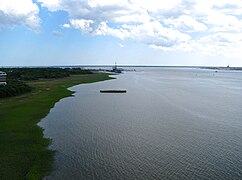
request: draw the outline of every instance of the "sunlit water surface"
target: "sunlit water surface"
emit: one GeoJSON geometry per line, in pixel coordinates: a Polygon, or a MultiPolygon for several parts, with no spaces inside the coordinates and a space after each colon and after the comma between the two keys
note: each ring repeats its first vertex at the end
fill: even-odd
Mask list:
{"type": "Polygon", "coordinates": [[[46,117],[38,124],[44,128],[44,136],[53,139],[50,148],[56,150],[54,165],[54,170],[46,179],[221,179],[242,179],[242,72],[234,71],[220,71],[216,73],[214,70],[167,68],[148,68],[143,70],[139,69],[135,72],[127,72],[115,77],[118,79],[91,84],[79,85],[69,89],[75,92],[74,97],[65,98],[58,102],[46,117]],[[100,94],[99,89],[128,89],[126,94],[100,94]]]}

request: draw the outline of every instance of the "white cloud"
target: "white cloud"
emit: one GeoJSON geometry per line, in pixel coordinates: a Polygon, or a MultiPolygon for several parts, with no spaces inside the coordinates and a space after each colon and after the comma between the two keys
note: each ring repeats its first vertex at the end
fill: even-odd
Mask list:
{"type": "Polygon", "coordinates": [[[94,22],[92,21],[94,20],[90,20],[80,19],[81,20],[75,19],[71,19],[70,22],[72,26],[76,29],[78,29],[83,32],[87,33],[91,33],[93,30],[93,28],[91,27],[94,22]]]}
{"type": "Polygon", "coordinates": [[[171,10],[175,8],[177,6],[183,1],[181,0],[173,0],[165,1],[165,2],[161,0],[131,0],[131,4],[132,3],[144,9],[146,9],[150,11],[151,12],[156,12],[164,10],[171,10]]]}
{"type": "Polygon", "coordinates": [[[62,8],[61,5],[61,0],[40,0],[37,2],[40,2],[42,7],[45,7],[52,11],[56,11],[62,8]]]}
{"type": "Polygon", "coordinates": [[[38,16],[39,10],[38,6],[35,4],[30,0],[23,0],[19,1],[13,0],[0,0],[0,26],[7,26],[11,27],[17,25],[23,25],[35,30],[38,29],[40,22],[40,20],[38,16]]]}
{"type": "Polygon", "coordinates": [[[108,0],[45,0],[38,0],[41,4],[41,6],[49,9],[49,11],[57,11],[59,10],[67,12],[70,18],[69,23],[62,26],[64,27],[77,29],[84,33],[92,35],[107,36],[111,36],[119,38],[123,40],[129,39],[146,44],[152,48],[164,50],[175,51],[180,50],[198,52],[209,54],[228,54],[236,51],[240,51],[242,40],[240,37],[242,32],[242,0],[171,0],[167,1],[161,0],[108,0]]]}
{"type": "Polygon", "coordinates": [[[130,35],[130,33],[125,29],[121,28],[117,28],[117,29],[109,27],[106,22],[101,22],[97,28],[94,32],[95,35],[108,35],[120,38],[120,39],[124,39],[129,37],[130,35]]]}
{"type": "Polygon", "coordinates": [[[72,20],[70,21],[73,28],[78,29],[83,33],[88,33],[92,35],[103,35],[103,36],[107,35],[115,37],[117,37],[123,40],[126,39],[132,39],[138,42],[144,43],[148,45],[153,45],[167,47],[173,47],[185,42],[187,42],[190,38],[191,37],[187,34],[182,33],[176,30],[164,27],[161,23],[157,21],[149,22],[137,25],[131,25],[123,24],[121,27],[117,28],[110,27],[106,22],[100,22],[99,24],[95,24],[94,21],[90,20],[81,19],[79,20],[72,20]]]}
{"type": "MultiPolygon", "coordinates": [[[[161,0],[84,0],[38,0],[34,1],[30,0],[0,0],[0,28],[4,26],[13,27],[18,25],[27,27],[34,30],[38,29],[40,25],[39,8],[36,3],[42,8],[47,8],[50,12],[63,11],[68,14],[69,21],[59,27],[64,28],[77,29],[82,33],[94,36],[112,36],[124,40],[128,39],[145,44],[149,47],[165,51],[189,51],[212,55],[221,54],[225,56],[234,55],[238,56],[242,54],[240,49],[242,48],[242,0],[171,0],[167,1],[161,0]]],[[[59,36],[62,34],[58,31],[52,31],[53,36],[59,36]]]]}
{"type": "Polygon", "coordinates": [[[192,32],[196,32],[203,31],[207,30],[207,26],[203,23],[199,22],[192,17],[187,15],[182,15],[175,19],[170,18],[165,20],[164,19],[165,24],[173,26],[174,28],[179,30],[181,31],[192,32]]]}
{"type": "Polygon", "coordinates": [[[144,24],[138,25],[123,25],[122,27],[128,30],[130,34],[129,33],[129,38],[133,39],[140,42],[144,43],[148,45],[153,45],[161,47],[174,47],[180,44],[181,43],[187,42],[190,38],[191,37],[187,34],[182,33],[176,30],[174,30],[170,28],[164,27],[161,23],[157,21],[152,21],[154,22],[149,22],[144,24]]]}
{"type": "Polygon", "coordinates": [[[211,31],[217,31],[215,32],[222,31],[240,31],[242,27],[242,21],[240,20],[235,16],[222,14],[223,13],[211,13],[206,19],[204,22],[205,23],[212,26],[211,31]]]}
{"type": "Polygon", "coordinates": [[[193,40],[191,41],[189,46],[194,48],[190,49],[190,50],[194,52],[198,51],[204,54],[212,56],[221,55],[231,58],[232,57],[241,57],[242,53],[241,51],[242,43],[242,33],[237,34],[231,33],[217,33],[209,35],[208,35],[201,38],[197,40],[193,40]]]}
{"type": "Polygon", "coordinates": [[[124,48],[125,46],[123,44],[119,43],[119,45],[118,43],[119,47],[124,48]]]}
{"type": "Polygon", "coordinates": [[[103,36],[107,35],[120,38],[120,39],[124,39],[126,38],[130,35],[128,31],[122,28],[117,28],[117,29],[109,27],[107,23],[106,22],[94,23],[95,22],[91,20],[81,19],[71,19],[70,22],[71,26],[76,29],[80,30],[81,32],[85,34],[98,35],[103,35],[103,36]]]}
{"type": "Polygon", "coordinates": [[[143,9],[135,5],[131,4],[130,4],[128,0],[111,0],[113,1],[107,0],[74,0],[70,1],[66,0],[56,0],[52,1],[48,0],[38,0],[38,2],[40,2],[42,7],[46,7],[47,8],[51,11],[55,11],[60,10],[68,12],[71,17],[71,19],[90,19],[95,20],[100,22],[103,21],[126,22],[135,22],[139,21],[140,22],[147,21],[149,20],[149,16],[146,10],[143,9]]]}
{"type": "Polygon", "coordinates": [[[70,28],[71,27],[70,24],[63,24],[63,26],[61,27],[66,28],[70,28]]]}

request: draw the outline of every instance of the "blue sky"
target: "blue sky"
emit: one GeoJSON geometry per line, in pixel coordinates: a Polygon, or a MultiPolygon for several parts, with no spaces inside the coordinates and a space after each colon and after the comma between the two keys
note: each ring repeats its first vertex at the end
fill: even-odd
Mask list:
{"type": "Polygon", "coordinates": [[[171,0],[167,1],[161,0],[61,0],[0,0],[0,66],[32,66],[65,65],[101,65],[118,63],[128,65],[175,65],[242,66],[242,0],[171,0]]]}

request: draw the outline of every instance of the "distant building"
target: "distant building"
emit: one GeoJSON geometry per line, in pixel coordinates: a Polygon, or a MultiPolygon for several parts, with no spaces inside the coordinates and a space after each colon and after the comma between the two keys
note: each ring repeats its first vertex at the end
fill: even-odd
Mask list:
{"type": "Polygon", "coordinates": [[[0,85],[6,85],[7,84],[6,79],[7,74],[4,72],[0,71],[0,85]]]}

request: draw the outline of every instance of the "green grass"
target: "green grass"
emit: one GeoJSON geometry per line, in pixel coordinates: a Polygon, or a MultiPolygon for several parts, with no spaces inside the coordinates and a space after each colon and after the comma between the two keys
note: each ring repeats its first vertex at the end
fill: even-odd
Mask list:
{"type": "Polygon", "coordinates": [[[67,78],[46,80],[29,81],[28,84],[34,87],[34,91],[30,93],[15,97],[0,99],[0,180],[34,179],[40,179],[46,175],[51,171],[54,156],[54,152],[48,149],[48,146],[51,140],[43,138],[43,129],[36,125],[40,120],[46,116],[55,103],[64,97],[70,96],[73,93],[66,88],[83,83],[90,83],[110,79],[107,74],[90,74],[86,75],[73,75],[67,78]]]}

